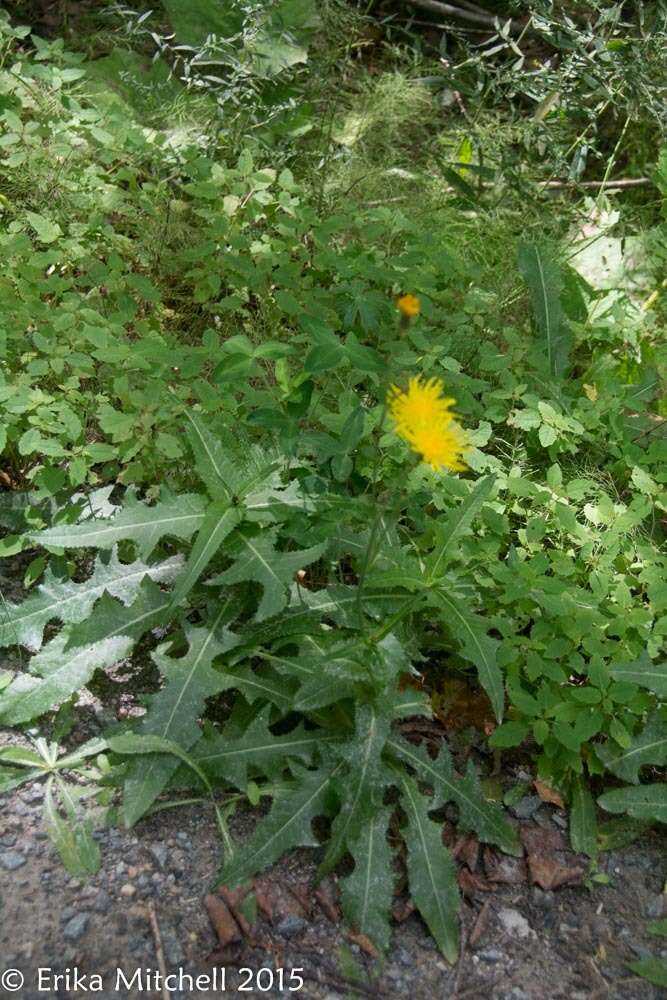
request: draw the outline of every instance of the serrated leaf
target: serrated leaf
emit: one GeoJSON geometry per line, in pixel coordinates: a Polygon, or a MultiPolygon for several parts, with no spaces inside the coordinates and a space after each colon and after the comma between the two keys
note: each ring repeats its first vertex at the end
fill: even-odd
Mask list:
{"type": "Polygon", "coordinates": [[[486,634],[487,624],[483,619],[469,612],[459,600],[439,590],[436,598],[445,608],[448,613],[444,622],[461,644],[461,654],[476,666],[480,682],[489,698],[498,722],[502,721],[504,709],[504,689],[502,673],[496,662],[497,641],[486,634]]]}
{"type": "Polygon", "coordinates": [[[320,869],[320,873],[327,873],[340,861],[350,843],[370,820],[381,798],[384,787],[391,782],[389,776],[383,781],[381,775],[383,769],[381,755],[389,734],[390,718],[381,714],[375,705],[356,705],[354,738],[338,749],[349,768],[340,780],[341,808],[333,822],[325,856],[320,869]]]}
{"type": "Polygon", "coordinates": [[[225,499],[231,504],[235,498],[240,501],[252,491],[257,489],[271,477],[276,465],[275,461],[267,457],[261,449],[254,445],[245,448],[242,461],[231,449],[225,446],[219,436],[214,436],[198,415],[186,410],[189,426],[186,432],[195,457],[195,466],[212,499],[225,499]]]}
{"type": "Polygon", "coordinates": [[[195,459],[195,466],[212,499],[223,498],[230,504],[238,485],[238,462],[229,456],[218,438],[212,434],[201,419],[188,409],[185,414],[190,424],[186,431],[195,459]]]}
{"type": "Polygon", "coordinates": [[[234,564],[226,571],[209,581],[209,585],[232,584],[247,581],[255,581],[263,587],[263,594],[255,616],[256,621],[261,622],[281,611],[288,602],[289,588],[297,571],[320,558],[326,550],[326,543],[322,543],[305,550],[286,552],[277,551],[274,546],[276,535],[275,529],[258,535],[241,532],[237,534],[237,555],[234,564]]]}
{"type": "MultiPolygon", "coordinates": [[[[178,745],[186,752],[196,743],[200,735],[198,720],[202,713],[207,699],[230,686],[228,676],[212,668],[213,660],[237,644],[239,638],[225,629],[220,637],[216,631],[227,610],[224,605],[212,627],[186,630],[189,648],[185,656],[178,658],[169,657],[158,651],[152,656],[165,680],[165,685],[151,700],[147,714],[141,720],[140,735],[160,737],[178,745]]],[[[179,764],[173,756],[155,755],[148,762],[142,761],[132,764],[124,782],[123,816],[127,826],[132,826],[150,807],[161,792],[179,764]]]]}
{"type": "Polygon", "coordinates": [[[133,603],[127,607],[120,601],[110,596],[105,592],[95,606],[93,614],[86,620],[68,629],[65,649],[86,646],[117,635],[125,635],[137,640],[148,631],[160,625],[166,620],[170,604],[170,595],[163,592],[148,576],[144,576],[133,603]]]}
{"type": "Polygon", "coordinates": [[[656,820],[663,823],[667,823],[667,784],[659,784],[628,786],[607,792],[598,798],[598,804],[608,812],[617,813],[628,813],[632,818],[647,820],[656,820]]]}
{"type": "Polygon", "coordinates": [[[454,546],[463,533],[467,531],[475,517],[492,491],[495,479],[493,476],[487,476],[477,482],[470,493],[456,509],[450,512],[443,524],[437,526],[437,543],[426,562],[426,570],[431,582],[441,576],[454,550],[454,546]]]}
{"type": "Polygon", "coordinates": [[[193,757],[206,773],[244,789],[247,782],[247,769],[251,767],[271,777],[277,777],[284,769],[287,761],[295,759],[305,764],[311,763],[313,756],[320,747],[338,743],[342,737],[317,730],[309,732],[300,725],[287,735],[275,735],[270,732],[269,725],[270,709],[265,708],[256,716],[243,735],[234,740],[220,734],[200,741],[191,753],[193,757]]]}
{"type": "Polygon", "coordinates": [[[355,864],[353,872],[341,880],[341,905],[347,923],[359,933],[365,935],[382,951],[386,951],[391,935],[390,918],[395,878],[391,868],[393,855],[387,839],[387,831],[392,812],[392,808],[384,808],[371,817],[349,844],[349,849],[355,864]]]}
{"type": "Polygon", "coordinates": [[[667,959],[648,956],[629,963],[627,967],[637,975],[638,975],[655,985],[667,988],[667,959]]]}
{"type": "Polygon", "coordinates": [[[629,748],[621,750],[616,743],[610,741],[604,744],[596,745],[596,752],[608,769],[619,778],[636,784],[639,780],[639,770],[647,764],[662,766],[667,762],[667,720],[658,712],[654,712],[648,719],[644,728],[633,740],[629,748]]]}
{"type": "Polygon", "coordinates": [[[44,803],[44,823],[46,830],[60,857],[64,866],[70,874],[78,878],[85,878],[96,873],[99,869],[101,862],[101,855],[99,846],[93,836],[92,825],[89,818],[78,815],[72,805],[67,810],[67,820],[61,816],[54,801],[51,782],[46,787],[44,803]]]}
{"type": "Polygon", "coordinates": [[[89,617],[95,603],[105,592],[128,604],[134,600],[143,580],[147,577],[157,582],[170,582],[177,576],[183,565],[180,555],[150,567],[141,561],[127,564],[119,562],[115,550],[108,559],[97,559],[91,577],[83,583],[57,579],[48,568],[42,583],[21,605],[4,603],[0,609],[0,646],[18,644],[37,651],[41,647],[44,628],[52,620],[76,624],[89,617]]]}
{"type": "Polygon", "coordinates": [[[654,663],[645,650],[637,660],[629,664],[610,664],[609,672],[612,678],[619,681],[637,684],[650,690],[661,698],[667,698],[667,662],[660,664],[654,663]]]}
{"type": "Polygon", "coordinates": [[[506,852],[518,856],[522,853],[517,834],[507,820],[501,804],[485,799],[471,761],[464,778],[455,773],[448,749],[443,744],[437,758],[431,758],[425,749],[392,737],[387,744],[387,749],[403,763],[409,765],[416,773],[418,778],[434,788],[434,809],[453,801],[459,809],[459,823],[464,829],[475,832],[481,841],[496,845],[506,852]]]}
{"type": "Polygon", "coordinates": [[[562,321],[560,299],[562,287],[562,272],[560,264],[542,248],[534,244],[522,244],[519,248],[519,266],[529,291],[537,327],[543,338],[547,366],[550,373],[555,376],[562,374],[567,366],[568,340],[562,321]]]}
{"type": "Polygon", "coordinates": [[[172,594],[171,606],[176,607],[191,590],[227,537],[242,521],[242,512],[236,507],[229,507],[226,500],[214,503],[207,511],[190,553],[185,569],[178,578],[172,594]]]}
{"type": "Polygon", "coordinates": [[[407,829],[405,838],[407,849],[407,867],[410,895],[445,958],[451,963],[458,957],[459,941],[458,910],[460,901],[453,857],[442,841],[442,826],[428,818],[430,804],[419,791],[416,782],[403,773],[398,781],[401,792],[401,804],[407,818],[407,829]]]}
{"type": "Polygon", "coordinates": [[[110,518],[95,522],[87,521],[81,524],[60,526],[25,535],[32,541],[43,546],[66,549],[83,548],[111,549],[120,540],[134,541],[142,558],[147,558],[161,539],[166,536],[182,539],[190,539],[200,527],[204,519],[205,499],[197,494],[183,494],[176,497],[168,497],[151,506],[139,501],[133,493],[129,492],[121,510],[110,518]]]}
{"type": "Polygon", "coordinates": [[[38,677],[20,673],[0,696],[0,718],[6,725],[14,725],[34,719],[58,707],[88,683],[96,669],[110,667],[128,655],[134,644],[131,638],[124,636],[116,636],[83,648],[65,652],[67,636],[62,633],[31,659],[30,668],[38,677]]]}
{"type": "Polygon", "coordinates": [[[569,827],[570,843],[574,851],[584,853],[593,859],[597,858],[597,821],[595,804],[589,788],[585,780],[578,776],[573,783],[570,804],[569,827]]]}
{"type": "Polygon", "coordinates": [[[302,771],[298,773],[298,781],[292,793],[276,799],[268,816],[260,822],[247,843],[239,848],[224,867],[219,881],[231,887],[245,882],[254,875],[279,859],[287,850],[299,846],[317,846],[319,842],[312,829],[313,820],[331,812],[331,782],[344,766],[340,762],[335,768],[312,771],[302,771]]]}

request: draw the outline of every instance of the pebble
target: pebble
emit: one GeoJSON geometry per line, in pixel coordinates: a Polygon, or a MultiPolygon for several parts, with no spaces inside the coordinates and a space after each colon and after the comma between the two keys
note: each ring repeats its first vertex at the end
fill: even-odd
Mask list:
{"type": "Polygon", "coordinates": [[[660,918],[663,916],[664,908],[664,902],[665,898],[661,893],[648,899],[644,908],[644,913],[647,918],[660,918]]]}
{"type": "Polygon", "coordinates": [[[283,936],[289,938],[293,937],[303,932],[307,928],[307,923],[303,918],[296,915],[289,915],[280,920],[276,927],[277,932],[283,936]]]}
{"type": "Polygon", "coordinates": [[[500,950],[495,948],[487,948],[478,953],[481,960],[488,963],[493,964],[501,962],[504,956],[500,950]]]}
{"type": "Polygon", "coordinates": [[[149,851],[161,869],[165,869],[169,855],[169,850],[166,844],[160,842],[149,845],[149,851]]]}
{"type": "Polygon", "coordinates": [[[0,852],[0,865],[9,871],[13,871],[23,866],[26,862],[25,856],[14,850],[8,850],[0,852]]]}
{"type": "Polygon", "coordinates": [[[414,965],[414,961],[413,957],[407,949],[402,946],[398,946],[394,953],[397,960],[402,966],[410,967],[414,965]]]}
{"type": "Polygon", "coordinates": [[[526,919],[518,910],[511,908],[505,908],[498,911],[498,918],[503,928],[507,933],[519,938],[536,937],[535,933],[526,919]]]}
{"type": "Polygon", "coordinates": [[[129,883],[127,883],[122,886],[120,890],[120,894],[125,897],[130,897],[134,896],[137,890],[135,886],[129,883]]]}
{"type": "Polygon", "coordinates": [[[538,796],[526,796],[511,808],[511,812],[519,819],[528,819],[539,809],[542,803],[538,796]]]}
{"type": "Polygon", "coordinates": [[[552,891],[545,891],[536,886],[534,886],[531,891],[531,899],[534,904],[542,908],[551,908],[554,904],[554,895],[552,891]]]}
{"type": "Polygon", "coordinates": [[[85,931],[87,926],[88,918],[85,913],[78,913],[68,921],[63,930],[63,935],[66,940],[71,941],[78,941],[85,931]]]}
{"type": "Polygon", "coordinates": [[[93,903],[93,907],[96,912],[104,914],[110,911],[112,904],[111,896],[104,890],[100,890],[97,894],[93,903]]]}

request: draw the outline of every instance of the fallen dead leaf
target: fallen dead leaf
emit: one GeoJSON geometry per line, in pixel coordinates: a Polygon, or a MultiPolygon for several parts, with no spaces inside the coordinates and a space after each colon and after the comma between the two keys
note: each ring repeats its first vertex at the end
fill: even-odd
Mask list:
{"type": "Polygon", "coordinates": [[[555,805],[561,809],[565,809],[565,804],[560,794],[548,785],[537,778],[534,782],[534,786],[540,799],[544,802],[555,805]]]}
{"type": "Polygon", "coordinates": [[[545,891],[556,888],[564,884],[581,883],[585,874],[585,869],[581,867],[569,867],[564,865],[554,856],[533,853],[528,855],[528,865],[532,882],[538,885],[545,891]]]}
{"type": "Polygon", "coordinates": [[[527,881],[528,874],[525,859],[502,854],[488,847],[483,852],[483,864],[485,875],[490,882],[506,884],[520,884],[527,881]]]}
{"type": "Polygon", "coordinates": [[[218,895],[208,894],[205,899],[205,904],[209,919],[218,939],[220,954],[226,957],[230,956],[230,951],[235,953],[242,939],[241,929],[224,900],[218,895]]]}
{"type": "Polygon", "coordinates": [[[480,939],[487,927],[492,910],[492,902],[488,898],[484,903],[479,913],[471,930],[468,940],[468,945],[473,949],[480,939]]]}
{"type": "Polygon", "coordinates": [[[475,871],[478,865],[480,846],[477,837],[472,834],[470,834],[459,837],[454,846],[452,852],[455,859],[468,867],[471,871],[475,871]]]}
{"type": "Polygon", "coordinates": [[[320,885],[315,893],[315,897],[320,905],[325,914],[332,923],[337,924],[341,922],[341,915],[338,903],[338,890],[336,885],[332,879],[326,878],[320,885]]]}
{"type": "Polygon", "coordinates": [[[522,843],[527,853],[544,853],[550,851],[568,851],[568,844],[564,833],[558,830],[546,830],[536,825],[526,825],[521,826],[520,835],[522,843]]]}
{"type": "Polygon", "coordinates": [[[260,877],[254,881],[255,897],[259,911],[273,924],[289,916],[305,916],[309,910],[308,896],[309,890],[306,883],[295,885],[269,877],[260,877]]]}
{"type": "Polygon", "coordinates": [[[457,878],[459,886],[463,894],[470,899],[474,898],[480,893],[493,891],[493,887],[489,883],[475,875],[465,867],[461,867],[457,873],[457,878]]]}
{"type": "Polygon", "coordinates": [[[357,944],[361,950],[368,954],[371,958],[376,959],[379,953],[369,938],[364,934],[352,931],[348,931],[346,935],[349,940],[354,944],[357,944]]]}
{"type": "Polygon", "coordinates": [[[415,911],[415,906],[411,899],[406,900],[400,900],[394,904],[392,911],[392,915],[395,922],[402,923],[415,911]]]}

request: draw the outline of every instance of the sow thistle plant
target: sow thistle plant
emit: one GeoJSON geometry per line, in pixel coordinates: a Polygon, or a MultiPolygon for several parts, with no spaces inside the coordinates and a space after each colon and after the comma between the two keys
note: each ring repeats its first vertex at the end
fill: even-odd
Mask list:
{"type": "MultiPolygon", "coordinates": [[[[510,853],[521,850],[500,804],[485,800],[472,764],[459,776],[444,742],[436,757],[404,737],[401,720],[431,713],[429,697],[414,681],[424,628],[444,630],[453,652],[476,666],[499,721],[503,713],[503,685],[487,623],[471,610],[470,581],[452,569],[458,543],[494,488],[491,476],[470,484],[469,495],[438,524],[431,552],[417,558],[387,514],[381,518],[372,546],[368,527],[375,510],[367,495],[352,496],[296,460],[252,446],[235,454],[196,413],[188,412],[187,435],[203,490],[179,495],[163,490],[155,503],[146,503],[129,490],[121,507],[98,503],[75,520],[66,507],[49,527],[29,532],[29,541],[54,553],[96,549],[99,553],[90,577],[79,583],[52,572],[22,604],[6,606],[0,630],[0,643],[21,645],[34,653],[27,670],[12,677],[0,696],[0,724],[21,725],[70,703],[98,670],[128,656],[145,635],[167,629],[168,638],[151,653],[164,683],[147,701],[145,714],[95,741],[94,752],[110,757],[110,780],[122,790],[119,818],[128,827],[159,806],[164,793],[194,786],[214,803],[225,847],[220,879],[229,886],[245,884],[292,847],[322,845],[321,875],[347,858],[351,873],[340,879],[346,921],[382,950],[389,944],[390,912],[400,856],[404,856],[411,896],[446,958],[452,962],[458,953],[458,892],[454,862],[443,842],[438,813],[448,802],[457,806],[459,827],[510,853]],[[229,802],[270,794],[273,805],[246,843],[236,844],[228,830],[229,802]],[[324,842],[314,832],[314,821],[329,832],[324,842]],[[206,713],[224,723],[201,722],[206,713]]],[[[462,469],[465,439],[438,382],[413,379],[406,393],[392,388],[388,405],[397,430],[433,468],[462,469]]]]}

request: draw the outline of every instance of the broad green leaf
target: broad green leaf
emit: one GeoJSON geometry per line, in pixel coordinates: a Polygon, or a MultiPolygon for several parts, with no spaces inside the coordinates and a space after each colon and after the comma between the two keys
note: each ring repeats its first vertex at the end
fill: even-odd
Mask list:
{"type": "Polygon", "coordinates": [[[144,579],[149,578],[157,582],[170,583],[183,568],[181,556],[173,557],[155,566],[149,566],[140,561],[122,564],[114,551],[108,559],[96,559],[92,576],[82,583],[59,579],[47,568],[43,581],[20,606],[5,602],[0,608],[0,646],[19,644],[36,651],[41,647],[44,628],[52,619],[66,623],[81,623],[90,616],[95,602],[106,593],[116,597],[125,604],[130,604],[135,598],[144,579]]]}
{"type": "Polygon", "coordinates": [[[262,585],[263,594],[255,616],[256,621],[260,622],[280,612],[287,605],[289,590],[296,572],[320,558],[326,550],[326,542],[304,550],[293,552],[279,552],[275,548],[276,531],[272,530],[259,534],[252,535],[246,532],[238,532],[235,563],[226,571],[209,581],[210,585],[223,584],[227,585],[247,581],[255,581],[262,585]]]}
{"type": "Polygon", "coordinates": [[[189,422],[186,433],[195,457],[195,466],[211,497],[215,499],[223,498],[231,502],[238,485],[238,462],[228,455],[220,440],[212,434],[198,415],[189,410],[185,414],[189,422]]]}
{"type": "Polygon", "coordinates": [[[457,508],[450,513],[442,525],[438,524],[436,528],[437,534],[437,542],[435,547],[426,562],[426,571],[431,580],[437,579],[446,567],[454,549],[455,544],[463,533],[467,531],[473,520],[492,491],[495,480],[493,476],[487,476],[477,482],[470,493],[457,508]]]}
{"type": "Polygon", "coordinates": [[[43,770],[21,770],[11,767],[0,767],[0,795],[8,794],[15,789],[31,782],[37,778],[43,777],[43,770]]]}
{"type": "Polygon", "coordinates": [[[607,792],[598,798],[598,804],[608,812],[617,813],[627,812],[630,816],[637,819],[656,820],[663,823],[667,823],[667,783],[646,785],[628,786],[607,792]]]}
{"type": "Polygon", "coordinates": [[[113,752],[123,755],[147,755],[156,754],[173,755],[195,772],[205,786],[210,790],[210,786],[206,775],[197,762],[177,744],[170,740],[158,736],[135,733],[125,733],[118,736],[111,736],[108,740],[108,746],[113,752]]]}
{"type": "Polygon", "coordinates": [[[395,878],[392,868],[393,853],[387,839],[387,832],[392,812],[392,808],[383,808],[368,820],[348,846],[355,863],[353,872],[341,880],[341,904],[347,923],[360,933],[366,935],[383,953],[387,949],[391,935],[390,920],[395,878]]]}
{"type": "Polygon", "coordinates": [[[416,782],[403,773],[399,781],[402,807],[407,817],[407,829],[405,835],[407,850],[407,869],[410,895],[445,958],[451,963],[458,957],[459,941],[458,911],[460,902],[454,861],[450,852],[443,844],[441,824],[436,823],[428,817],[430,804],[419,791],[416,782]]]}
{"type": "Polygon", "coordinates": [[[276,468],[275,460],[267,456],[262,449],[255,445],[248,445],[230,440],[231,435],[228,430],[215,437],[198,415],[188,410],[186,414],[189,424],[186,432],[194,454],[196,468],[212,499],[226,499],[230,504],[235,500],[241,500],[270,481],[276,468]],[[242,458],[238,453],[243,449],[242,458]]]}
{"type": "Polygon", "coordinates": [[[192,756],[207,774],[230,783],[241,789],[246,788],[248,767],[254,768],[271,776],[279,776],[290,757],[305,764],[310,764],[316,751],[321,747],[340,742],[341,736],[320,731],[307,731],[300,725],[287,735],[275,735],[271,733],[268,725],[270,710],[265,707],[251,723],[243,735],[235,739],[218,734],[213,738],[201,739],[192,752],[192,756]]]}
{"type": "Polygon", "coordinates": [[[381,755],[389,734],[390,718],[382,715],[374,705],[357,705],[355,713],[355,737],[336,751],[342,755],[348,766],[348,770],[336,784],[340,784],[342,797],[340,810],[333,822],[325,856],[320,869],[322,873],[329,872],[340,860],[351,842],[370,821],[377,805],[381,804],[383,788],[392,781],[388,775],[383,781],[381,755]]]}
{"type": "Polygon", "coordinates": [[[582,852],[595,859],[598,853],[597,842],[597,821],[595,804],[588,786],[584,778],[578,776],[573,783],[570,802],[569,827],[570,841],[573,851],[582,852]]]}
{"type": "Polygon", "coordinates": [[[464,778],[455,773],[449,751],[443,743],[437,758],[432,758],[424,748],[393,737],[387,744],[387,749],[404,764],[410,765],[419,779],[435,789],[432,808],[438,808],[448,802],[455,802],[459,811],[459,823],[464,829],[475,832],[482,842],[494,844],[506,852],[517,856],[522,853],[517,834],[507,820],[501,804],[485,799],[471,761],[464,778]]]}
{"type": "Polygon", "coordinates": [[[58,707],[87,684],[96,670],[110,667],[128,655],[134,645],[132,638],[121,636],[105,639],[90,646],[65,652],[67,633],[61,633],[32,658],[30,665],[33,673],[40,676],[21,674],[0,694],[0,720],[8,725],[14,725],[34,719],[58,707]]]}
{"type": "MultiPolygon", "coordinates": [[[[147,714],[142,719],[138,733],[143,736],[157,736],[176,744],[186,751],[195,744],[200,736],[198,721],[203,712],[207,699],[229,687],[229,678],[223,673],[212,668],[212,661],[238,643],[238,638],[226,629],[219,638],[217,630],[227,610],[224,605],[213,627],[186,630],[189,646],[187,654],[179,658],[168,657],[158,650],[152,656],[165,680],[165,685],[151,700],[147,714]]],[[[161,792],[178,766],[177,760],[172,756],[161,754],[132,765],[125,779],[123,813],[126,826],[132,826],[147,811],[161,792]]]]}
{"type": "Polygon", "coordinates": [[[37,234],[39,240],[43,243],[49,244],[53,242],[63,235],[61,227],[44,216],[27,210],[24,214],[37,234]]]}
{"type": "Polygon", "coordinates": [[[664,766],[667,761],[667,721],[660,712],[654,712],[648,719],[644,728],[634,739],[627,749],[621,748],[614,742],[596,745],[596,752],[607,768],[619,778],[636,784],[639,780],[639,770],[646,765],[664,766]]]}
{"type": "Polygon", "coordinates": [[[562,270],[560,264],[542,248],[534,244],[522,244],[519,248],[519,266],[529,291],[537,327],[543,338],[548,371],[553,375],[561,375],[567,366],[568,345],[566,332],[562,321],[560,299],[562,287],[562,270]]]}
{"type": "Polygon", "coordinates": [[[319,842],[312,829],[313,819],[331,813],[331,782],[343,767],[343,762],[332,768],[313,771],[299,771],[293,793],[280,797],[275,801],[268,816],[261,820],[248,841],[238,849],[222,870],[219,881],[231,887],[245,882],[254,875],[279,859],[287,850],[300,846],[317,846],[319,842]]]}
{"type": "Polygon", "coordinates": [[[52,782],[46,788],[44,803],[44,824],[48,834],[68,872],[78,878],[85,878],[96,873],[101,865],[101,855],[99,846],[93,836],[92,825],[89,819],[78,814],[72,805],[66,802],[67,820],[61,816],[53,797],[52,782]]]}
{"type": "Polygon", "coordinates": [[[237,507],[229,507],[227,501],[220,501],[213,504],[206,514],[191,550],[186,567],[177,580],[171,597],[171,606],[176,607],[181,603],[200,577],[226,538],[242,519],[242,514],[237,507]]]}
{"type": "Polygon", "coordinates": [[[447,612],[442,621],[451,631],[461,644],[461,654],[476,666],[480,682],[491,702],[497,721],[501,723],[504,711],[504,688],[502,674],[496,662],[497,641],[486,634],[487,624],[484,619],[469,612],[459,600],[445,593],[440,589],[437,595],[437,599],[447,612]]]}
{"type": "Polygon", "coordinates": [[[628,963],[628,967],[631,971],[657,986],[667,988],[667,959],[648,956],[628,963]]]}
{"type": "Polygon", "coordinates": [[[128,492],[122,510],[107,520],[55,527],[26,535],[35,543],[49,547],[68,549],[77,548],[111,549],[120,540],[130,540],[135,542],[142,558],[147,558],[161,539],[166,536],[182,539],[190,539],[200,527],[204,520],[205,499],[197,494],[183,494],[177,497],[165,497],[152,506],[145,504],[137,499],[134,493],[128,492]]]}
{"type": "Polygon", "coordinates": [[[132,604],[126,607],[121,601],[111,597],[105,592],[95,606],[94,611],[88,619],[68,629],[65,649],[85,646],[118,635],[125,635],[137,640],[148,631],[166,622],[170,605],[170,596],[153,583],[149,576],[145,575],[132,604]]]}
{"type": "Polygon", "coordinates": [[[629,664],[611,664],[609,671],[612,678],[619,681],[637,684],[650,690],[661,698],[667,698],[667,661],[660,664],[654,663],[645,650],[637,660],[629,664]]]}

